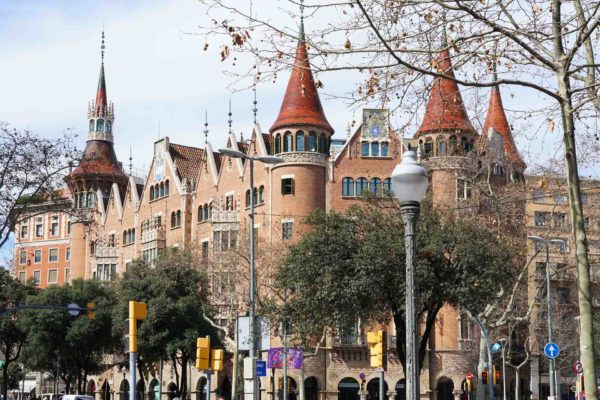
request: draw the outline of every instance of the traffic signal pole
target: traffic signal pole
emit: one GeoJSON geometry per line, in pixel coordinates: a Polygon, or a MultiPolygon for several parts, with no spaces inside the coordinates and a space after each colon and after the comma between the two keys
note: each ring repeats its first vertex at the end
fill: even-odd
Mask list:
{"type": "Polygon", "coordinates": [[[136,400],[137,382],[136,376],[137,360],[137,343],[136,320],[132,317],[131,312],[131,307],[130,307],[129,330],[130,334],[129,339],[130,352],[129,353],[129,361],[130,381],[132,384],[130,387],[130,400],[136,400]]]}
{"type": "Polygon", "coordinates": [[[384,377],[385,373],[383,368],[382,367],[380,371],[379,388],[379,400],[383,400],[385,399],[384,394],[384,377]]]}

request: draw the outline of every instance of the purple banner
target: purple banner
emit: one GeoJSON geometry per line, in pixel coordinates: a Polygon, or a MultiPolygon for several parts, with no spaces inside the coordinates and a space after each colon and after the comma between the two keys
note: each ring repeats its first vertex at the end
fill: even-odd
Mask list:
{"type": "MultiPolygon", "coordinates": [[[[267,368],[276,369],[283,369],[284,359],[284,348],[271,348],[268,352],[267,368]]],[[[292,348],[288,348],[288,367],[295,369],[301,369],[303,365],[303,351],[300,349],[292,348]]]]}

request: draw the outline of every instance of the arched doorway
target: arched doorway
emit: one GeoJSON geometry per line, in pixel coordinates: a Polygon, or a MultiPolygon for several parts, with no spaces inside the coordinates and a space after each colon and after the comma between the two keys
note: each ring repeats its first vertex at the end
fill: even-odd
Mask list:
{"type": "Polygon", "coordinates": [[[454,400],[453,389],[454,391],[454,385],[452,380],[445,377],[441,377],[438,381],[436,388],[437,400],[454,400]]]}
{"type": "Polygon", "coordinates": [[[167,395],[168,400],[173,400],[176,396],[177,387],[176,386],[174,382],[171,382],[167,387],[167,395]]]}
{"type": "MultiPolygon", "coordinates": [[[[217,396],[225,400],[230,400],[231,394],[231,383],[228,377],[226,375],[221,381],[217,389],[217,396]]],[[[259,381],[259,390],[260,388],[260,379],[259,381]]]]}
{"type": "Polygon", "coordinates": [[[119,396],[120,400],[128,400],[129,398],[130,385],[127,379],[125,379],[120,383],[119,396]]]}
{"type": "Polygon", "coordinates": [[[87,385],[86,392],[87,395],[91,396],[95,396],[96,389],[96,385],[94,380],[90,380],[87,385]]]}
{"type": "MultiPolygon", "coordinates": [[[[288,393],[287,400],[296,400],[297,396],[297,384],[294,378],[288,377],[288,393]]],[[[278,391],[278,399],[280,400],[284,400],[283,393],[283,383],[281,383],[281,384],[278,391]]]]}
{"type": "Polygon", "coordinates": [[[151,399],[154,400],[160,400],[160,387],[159,382],[155,379],[153,379],[150,384],[149,387],[150,387],[151,399]]]}
{"type": "Polygon", "coordinates": [[[406,384],[405,379],[401,379],[396,383],[395,388],[395,400],[405,400],[406,398],[406,384]]]}
{"type": "Polygon", "coordinates": [[[197,382],[195,390],[196,390],[196,400],[205,400],[206,398],[206,385],[207,379],[204,377],[200,377],[197,382]]]}
{"type": "MultiPolygon", "coordinates": [[[[380,400],[379,397],[379,379],[381,378],[373,378],[368,382],[367,387],[368,396],[368,400],[380,400]]],[[[387,396],[388,386],[386,381],[384,379],[384,399],[382,400],[387,400],[387,396]]]]}
{"type": "Polygon", "coordinates": [[[136,399],[141,400],[146,400],[145,391],[145,385],[144,381],[140,380],[137,382],[136,389],[136,399]]]}
{"type": "Polygon", "coordinates": [[[314,377],[309,377],[305,379],[304,384],[305,400],[318,400],[318,382],[316,378],[314,377]]]}
{"type": "Polygon", "coordinates": [[[101,393],[101,399],[104,400],[112,400],[111,398],[110,387],[107,381],[106,380],[102,386],[101,393]]]}
{"type": "Polygon", "coordinates": [[[348,377],[343,379],[342,379],[338,385],[338,400],[359,400],[359,391],[360,387],[358,382],[352,378],[348,377]]]}

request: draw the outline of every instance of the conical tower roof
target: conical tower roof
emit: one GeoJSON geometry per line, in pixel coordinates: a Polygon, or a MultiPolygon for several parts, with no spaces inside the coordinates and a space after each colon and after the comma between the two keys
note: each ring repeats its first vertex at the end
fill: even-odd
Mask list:
{"type": "Polygon", "coordinates": [[[511,129],[507,119],[503,105],[499,87],[495,85],[492,89],[489,105],[483,129],[483,133],[485,136],[491,127],[502,137],[505,156],[509,161],[522,168],[526,168],[526,165],[519,153],[515,144],[511,129]]]}
{"type": "Polygon", "coordinates": [[[321,128],[333,133],[333,129],[327,120],[325,116],[315,83],[309,62],[304,32],[304,25],[301,20],[300,29],[300,35],[297,46],[294,63],[285,94],[278,117],[270,129],[270,133],[282,127],[307,126],[313,126],[321,128]]]}
{"type": "Polygon", "coordinates": [[[96,115],[100,114],[101,110],[106,110],[108,105],[107,96],[105,76],[104,69],[104,63],[102,62],[101,66],[99,79],[95,103],[95,111],[96,115]]]}
{"type": "MultiPolygon", "coordinates": [[[[415,136],[416,137],[428,132],[451,131],[476,134],[476,130],[473,127],[468,117],[460,91],[457,84],[454,80],[440,77],[436,77],[432,87],[424,118],[415,136]]],[[[451,78],[455,78],[450,56],[449,51],[446,49],[440,52],[437,61],[437,68],[438,72],[451,78]]]]}

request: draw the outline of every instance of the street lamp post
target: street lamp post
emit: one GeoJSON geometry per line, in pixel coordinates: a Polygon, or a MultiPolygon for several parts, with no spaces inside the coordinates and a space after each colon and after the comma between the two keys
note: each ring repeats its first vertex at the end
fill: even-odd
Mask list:
{"type": "MultiPolygon", "coordinates": [[[[254,360],[257,354],[256,343],[256,328],[255,307],[256,301],[255,297],[256,293],[255,272],[255,249],[254,226],[255,207],[254,188],[254,161],[258,161],[267,164],[278,164],[284,161],[282,158],[271,156],[250,156],[240,151],[232,149],[219,149],[220,153],[233,158],[238,158],[248,160],[249,166],[250,203],[249,242],[249,273],[250,277],[249,282],[249,318],[250,332],[249,357],[254,360]]],[[[253,388],[252,399],[257,400],[258,382],[256,376],[256,370],[253,373],[253,388]]]]}
{"type": "Polygon", "coordinates": [[[391,177],[392,181],[392,190],[400,202],[401,213],[405,226],[406,266],[405,300],[406,304],[405,312],[406,328],[406,360],[405,364],[406,380],[406,400],[417,400],[420,394],[419,385],[419,365],[417,349],[417,339],[418,335],[417,324],[417,316],[415,308],[415,302],[418,295],[414,280],[414,270],[416,245],[417,223],[420,210],[420,202],[426,195],[428,184],[427,171],[419,164],[413,151],[405,151],[402,157],[402,161],[395,167],[391,177]]]}
{"type": "MultiPolygon", "coordinates": [[[[545,244],[546,258],[545,273],[547,296],[547,321],[548,343],[552,343],[552,307],[553,305],[551,293],[550,267],[549,258],[549,248],[550,244],[561,245],[567,244],[563,239],[545,239],[539,236],[529,236],[527,238],[536,242],[545,244]]],[[[556,397],[556,382],[555,359],[549,359],[549,377],[550,395],[554,400],[556,397]]]]}

